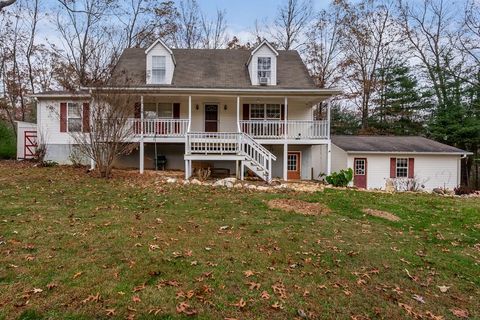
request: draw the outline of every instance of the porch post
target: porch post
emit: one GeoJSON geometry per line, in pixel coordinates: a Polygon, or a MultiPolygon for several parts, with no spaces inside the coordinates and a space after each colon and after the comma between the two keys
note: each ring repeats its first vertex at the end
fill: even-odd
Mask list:
{"type": "Polygon", "coordinates": [[[192,114],[192,96],[189,96],[188,101],[188,117],[189,119],[187,132],[190,132],[191,130],[192,114]]]}
{"type": "Polygon", "coordinates": [[[139,163],[140,170],[140,174],[144,174],[144,107],[143,94],[141,97],[141,101],[140,105],[141,109],[140,118],[141,121],[140,126],[141,133],[140,138],[140,151],[139,149],[140,157],[140,165],[139,163]]]}
{"type": "Polygon", "coordinates": [[[331,165],[332,159],[331,161],[332,156],[331,143],[330,129],[331,113],[331,105],[330,100],[327,104],[327,135],[328,139],[327,152],[327,175],[330,175],[331,173],[331,165]]]}
{"type": "Polygon", "coordinates": [[[237,128],[238,132],[241,132],[240,121],[240,96],[237,96],[237,107],[236,111],[237,115],[237,128]]]}
{"type": "Polygon", "coordinates": [[[283,180],[286,181],[288,180],[288,145],[285,141],[284,145],[283,158],[283,180]]]}
{"type": "Polygon", "coordinates": [[[330,139],[330,130],[331,122],[330,124],[331,118],[331,103],[330,100],[327,104],[327,138],[330,139]]]}
{"type": "Polygon", "coordinates": [[[285,96],[284,101],[284,137],[285,141],[287,139],[288,121],[287,122],[288,114],[288,97],[285,96]]]}
{"type": "MultiPolygon", "coordinates": [[[[95,125],[93,123],[93,117],[92,115],[95,109],[94,110],[94,105],[95,101],[92,95],[92,90],[89,91],[91,98],[92,96],[91,101],[89,116],[90,134],[90,145],[94,144],[93,143],[91,138],[95,136],[95,133],[91,131],[93,131],[95,127],[95,125]]],[[[94,153],[94,148],[95,147],[91,146],[92,158],[91,156],[90,163],[90,169],[92,172],[95,168],[95,164],[94,153]]]]}
{"type": "Polygon", "coordinates": [[[244,166],[243,161],[240,161],[240,178],[243,182],[244,178],[244,166]]]}

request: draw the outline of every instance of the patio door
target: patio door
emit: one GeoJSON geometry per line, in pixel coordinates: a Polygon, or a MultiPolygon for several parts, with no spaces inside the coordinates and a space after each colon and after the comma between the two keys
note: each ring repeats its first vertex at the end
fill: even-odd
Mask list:
{"type": "Polygon", "coordinates": [[[205,104],[205,132],[218,132],[218,105],[211,104],[207,104],[206,106],[205,104]]]}
{"type": "Polygon", "coordinates": [[[354,184],[356,187],[366,189],[367,187],[367,159],[365,158],[355,158],[354,161],[354,184]]]}
{"type": "Polygon", "coordinates": [[[301,175],[300,176],[301,168],[301,152],[288,152],[287,159],[287,178],[290,180],[299,180],[301,175]]]}

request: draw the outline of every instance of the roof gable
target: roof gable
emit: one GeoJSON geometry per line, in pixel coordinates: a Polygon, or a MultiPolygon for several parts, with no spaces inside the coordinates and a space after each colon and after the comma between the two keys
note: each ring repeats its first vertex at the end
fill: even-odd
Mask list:
{"type": "Polygon", "coordinates": [[[175,64],[176,64],[175,57],[172,51],[161,39],[157,39],[152,45],[145,50],[145,54],[148,55],[148,53],[152,50],[158,45],[160,45],[164,47],[169,53],[172,57],[175,64]]]}

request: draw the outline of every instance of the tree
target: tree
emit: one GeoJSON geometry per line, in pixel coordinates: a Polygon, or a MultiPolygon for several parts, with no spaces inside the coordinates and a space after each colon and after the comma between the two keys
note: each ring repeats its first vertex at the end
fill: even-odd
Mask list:
{"type": "Polygon", "coordinates": [[[218,49],[225,45],[227,41],[226,30],[227,27],[226,22],[226,10],[217,10],[215,19],[211,21],[205,16],[207,15],[202,15],[203,41],[202,47],[208,49],[218,49]]]}
{"type": "Polygon", "coordinates": [[[137,96],[116,92],[112,92],[106,93],[98,91],[94,91],[91,95],[91,100],[89,106],[89,120],[84,120],[84,132],[69,132],[75,143],[76,150],[87,159],[92,159],[101,177],[106,178],[110,178],[115,159],[119,156],[130,153],[136,145],[130,141],[135,127],[128,120],[132,115],[133,111],[133,107],[138,100],[137,96]]]}
{"type": "Polygon", "coordinates": [[[15,0],[0,0],[0,11],[4,8],[13,4],[17,1],[15,0]]]}
{"type": "Polygon", "coordinates": [[[270,29],[270,34],[274,40],[282,48],[286,50],[295,49],[299,47],[301,34],[306,28],[312,16],[313,9],[311,0],[286,0],[286,2],[278,8],[278,12],[274,22],[274,28],[270,29]]]}
{"type": "Polygon", "coordinates": [[[177,24],[177,31],[175,35],[175,46],[179,48],[189,48],[187,49],[197,48],[199,45],[203,36],[202,31],[200,15],[201,11],[199,6],[196,0],[181,0],[178,18],[176,22],[177,24]]]}
{"type": "Polygon", "coordinates": [[[339,1],[335,4],[344,12],[341,24],[341,47],[344,57],[341,66],[341,71],[345,80],[344,85],[347,89],[347,97],[355,103],[361,112],[362,128],[365,132],[368,128],[368,121],[370,113],[372,96],[377,89],[377,72],[383,61],[392,55],[392,51],[398,41],[395,22],[392,17],[392,5],[389,1],[384,3],[377,0],[364,0],[357,4],[353,5],[345,1],[339,1]]]}

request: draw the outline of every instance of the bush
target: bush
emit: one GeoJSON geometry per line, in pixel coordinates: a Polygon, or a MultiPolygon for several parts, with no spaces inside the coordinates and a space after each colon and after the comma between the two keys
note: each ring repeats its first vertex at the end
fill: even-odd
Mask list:
{"type": "Polygon", "coordinates": [[[467,195],[472,194],[476,192],[475,189],[469,188],[471,187],[463,186],[459,186],[454,189],[455,195],[467,195]]]}
{"type": "Polygon", "coordinates": [[[0,122],[0,159],[14,159],[16,156],[16,144],[14,132],[9,125],[1,121],[0,122]]]}
{"type": "Polygon", "coordinates": [[[353,169],[349,168],[345,170],[341,170],[340,172],[335,172],[328,176],[326,176],[325,180],[330,184],[336,187],[344,187],[348,185],[353,179],[353,169]]]}

